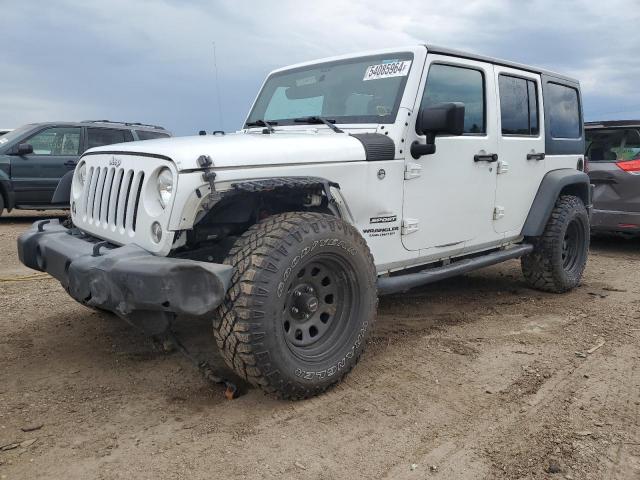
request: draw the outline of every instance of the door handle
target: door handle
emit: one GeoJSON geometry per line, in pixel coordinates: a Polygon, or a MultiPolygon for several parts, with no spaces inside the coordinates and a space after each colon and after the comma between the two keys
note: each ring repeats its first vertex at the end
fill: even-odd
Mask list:
{"type": "Polygon", "coordinates": [[[64,165],[70,167],[75,167],[77,164],[77,162],[73,161],[68,161],[64,162],[64,165]]]}
{"type": "Polygon", "coordinates": [[[536,161],[544,160],[545,158],[545,153],[529,153],[526,158],[528,159],[526,160],[538,160],[536,161]]]}
{"type": "Polygon", "coordinates": [[[474,162],[488,162],[492,163],[498,161],[498,154],[476,154],[474,157],[474,162]]]}

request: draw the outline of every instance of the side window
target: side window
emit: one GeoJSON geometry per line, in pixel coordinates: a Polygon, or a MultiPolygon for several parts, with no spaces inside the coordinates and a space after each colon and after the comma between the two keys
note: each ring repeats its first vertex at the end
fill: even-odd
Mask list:
{"type": "Polygon", "coordinates": [[[539,134],[538,113],[538,107],[536,83],[532,80],[500,74],[498,78],[500,102],[502,133],[504,135],[536,136],[539,134]]]}
{"type": "Polygon", "coordinates": [[[581,138],[581,121],[577,89],[555,83],[550,82],[546,84],[545,99],[545,103],[548,107],[549,111],[551,136],[554,138],[581,138]]]}
{"type": "Polygon", "coordinates": [[[465,107],[464,133],[469,134],[486,133],[485,115],[484,75],[478,70],[464,67],[460,67],[441,64],[432,64],[429,70],[426,84],[420,108],[425,108],[439,103],[452,102],[463,102],[465,107]]]}
{"type": "Polygon", "coordinates": [[[28,143],[33,145],[33,155],[49,155],[53,156],[64,155],[78,155],[79,153],[81,131],[81,127],[52,127],[38,133],[29,139],[28,143]]]}
{"type": "Polygon", "coordinates": [[[137,135],[140,141],[141,140],[148,140],[160,138],[168,138],[170,135],[167,133],[156,132],[143,130],[136,130],[137,135]]]}
{"type": "Polygon", "coordinates": [[[118,143],[128,142],[133,140],[133,136],[129,130],[112,129],[102,128],[96,128],[88,127],[87,132],[88,144],[87,148],[89,148],[118,143]]]}

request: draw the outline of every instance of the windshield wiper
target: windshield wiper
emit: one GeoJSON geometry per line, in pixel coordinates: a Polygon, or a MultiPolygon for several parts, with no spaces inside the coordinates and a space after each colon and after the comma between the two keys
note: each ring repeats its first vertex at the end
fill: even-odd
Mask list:
{"type": "Polygon", "coordinates": [[[267,121],[259,119],[258,120],[250,122],[246,122],[245,126],[249,127],[253,127],[257,126],[260,127],[265,127],[268,129],[269,133],[273,133],[276,131],[275,130],[272,125],[277,125],[277,122],[273,121],[267,121]]]}
{"type": "Polygon", "coordinates": [[[294,122],[298,123],[319,124],[324,124],[330,128],[337,133],[342,133],[344,132],[333,124],[336,122],[334,119],[327,119],[323,117],[319,116],[311,116],[307,117],[295,118],[294,122]]]}

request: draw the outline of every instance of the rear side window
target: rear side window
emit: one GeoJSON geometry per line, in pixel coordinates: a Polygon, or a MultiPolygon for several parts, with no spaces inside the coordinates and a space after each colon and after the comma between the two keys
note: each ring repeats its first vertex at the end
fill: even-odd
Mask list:
{"type": "Polygon", "coordinates": [[[577,90],[573,88],[555,83],[550,82],[546,84],[545,102],[548,106],[549,111],[551,136],[554,138],[581,138],[581,125],[580,110],[577,90]]]}
{"type": "Polygon", "coordinates": [[[164,133],[151,131],[140,130],[136,130],[137,135],[140,141],[141,140],[148,140],[162,138],[167,138],[171,136],[168,133],[164,133]]]}
{"type": "Polygon", "coordinates": [[[432,64],[429,71],[421,105],[423,109],[440,103],[453,102],[463,102],[465,107],[464,133],[469,134],[486,133],[485,117],[484,78],[482,72],[469,68],[438,64],[432,64]]]}
{"type": "Polygon", "coordinates": [[[539,134],[538,109],[536,82],[527,79],[500,74],[499,77],[499,87],[502,135],[536,136],[539,134]]]}
{"type": "Polygon", "coordinates": [[[87,129],[88,143],[88,148],[127,142],[133,141],[133,136],[129,130],[98,128],[90,128],[87,129]]]}

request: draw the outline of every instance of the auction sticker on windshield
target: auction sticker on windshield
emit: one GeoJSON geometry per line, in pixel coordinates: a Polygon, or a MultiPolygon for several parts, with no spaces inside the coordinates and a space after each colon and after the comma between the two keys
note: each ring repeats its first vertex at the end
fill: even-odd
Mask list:
{"type": "Polygon", "coordinates": [[[405,61],[392,61],[367,67],[363,80],[364,81],[395,77],[407,76],[412,62],[410,59],[405,61]]]}

